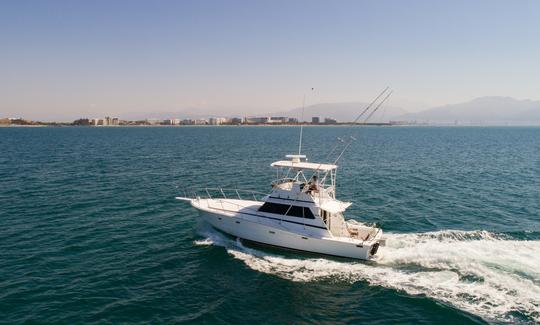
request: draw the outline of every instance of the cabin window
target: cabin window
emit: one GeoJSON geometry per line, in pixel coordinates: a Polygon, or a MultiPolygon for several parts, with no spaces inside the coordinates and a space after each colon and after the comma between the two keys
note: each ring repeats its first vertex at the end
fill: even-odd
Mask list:
{"type": "Polygon", "coordinates": [[[259,209],[259,211],[264,212],[289,216],[312,219],[315,219],[314,215],[308,207],[304,207],[277,203],[265,202],[259,209]]]}

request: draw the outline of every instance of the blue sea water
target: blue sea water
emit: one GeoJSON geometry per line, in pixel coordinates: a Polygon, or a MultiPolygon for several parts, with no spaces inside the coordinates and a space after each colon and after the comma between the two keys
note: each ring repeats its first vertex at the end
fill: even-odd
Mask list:
{"type": "MultiPolygon", "coordinates": [[[[235,187],[267,192],[274,174],[268,165],[297,150],[298,129],[293,127],[211,127],[67,128],[0,128],[0,323],[181,323],[397,323],[540,323],[540,127],[365,127],[354,129],[358,139],[343,156],[338,173],[337,197],[356,203],[347,211],[347,217],[380,224],[388,235],[388,246],[380,249],[382,257],[374,263],[305,255],[251,246],[219,233],[198,220],[196,212],[189,205],[174,199],[185,187],[235,187]]],[[[304,150],[312,162],[323,159],[336,140],[351,130],[344,127],[305,127],[304,150]]]]}

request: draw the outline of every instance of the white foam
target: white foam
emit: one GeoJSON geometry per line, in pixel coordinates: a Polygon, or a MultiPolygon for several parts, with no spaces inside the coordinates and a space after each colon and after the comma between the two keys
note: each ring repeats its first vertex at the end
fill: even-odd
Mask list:
{"type": "Polygon", "coordinates": [[[206,246],[213,245],[214,243],[214,241],[209,238],[206,238],[202,240],[195,240],[194,243],[195,245],[202,246],[206,246]]]}
{"type": "Polygon", "coordinates": [[[382,255],[376,263],[344,262],[319,258],[314,259],[290,258],[268,254],[264,252],[244,247],[238,242],[220,239],[217,245],[226,247],[229,253],[254,270],[278,276],[289,280],[305,282],[322,280],[355,282],[366,281],[371,285],[377,285],[406,292],[413,295],[422,294],[489,319],[512,321],[512,314],[518,313],[535,322],[540,322],[540,241],[519,241],[503,236],[483,231],[442,231],[437,232],[410,234],[388,234],[388,246],[380,249],[382,255]]]}

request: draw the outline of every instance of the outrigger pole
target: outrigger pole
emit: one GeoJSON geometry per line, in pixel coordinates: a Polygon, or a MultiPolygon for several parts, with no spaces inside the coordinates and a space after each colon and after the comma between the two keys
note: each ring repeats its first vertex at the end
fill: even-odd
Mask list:
{"type": "MultiPolygon", "coordinates": [[[[384,90],[380,92],[378,96],[374,98],[370,104],[364,108],[364,109],[355,119],[349,127],[349,129],[353,127],[360,119],[379,99],[382,96],[388,91],[389,87],[387,86],[384,90]]],[[[346,142],[338,137],[338,141],[327,155],[325,160],[328,160],[333,153],[337,148],[340,143],[340,142],[345,143],[346,142]]],[[[365,121],[364,119],[364,123],[371,117],[371,113],[365,121]]],[[[380,103],[378,107],[377,105],[377,110],[380,105],[380,103]]],[[[348,137],[352,136],[352,134],[348,137]]]]}
{"type": "Polygon", "coordinates": [[[388,91],[389,87],[387,86],[369,105],[362,111],[352,123],[352,125],[356,124],[359,119],[368,111],[371,107],[382,95],[388,91]]]}
{"type": "MultiPolygon", "coordinates": [[[[349,137],[349,142],[339,137],[337,139],[338,141],[327,155],[325,160],[328,160],[334,151],[336,150],[340,143],[346,144],[343,149],[338,156],[334,162],[335,165],[342,156],[346,150],[352,143],[352,141],[357,140],[353,136],[352,131],[349,137]]],[[[373,99],[371,103],[367,106],[365,108],[356,118],[348,128],[352,128],[369,109],[389,90],[389,86],[388,86],[380,92],[378,96],[373,99]]],[[[369,120],[376,110],[378,110],[383,103],[389,98],[393,91],[390,91],[384,98],[375,108],[364,121],[365,124],[369,120]]],[[[322,181],[326,180],[326,175],[322,181]]],[[[334,191],[335,194],[335,188],[334,191]]]]}
{"type": "MultiPolygon", "coordinates": [[[[375,107],[364,121],[363,123],[366,123],[373,115],[382,105],[382,104],[386,102],[393,92],[394,91],[390,91],[384,98],[381,102],[378,103],[376,107],[375,107]]],[[[353,141],[357,139],[350,135],[350,139],[334,162],[334,164],[338,164],[337,163],[342,156],[343,154],[353,141]]],[[[387,91],[388,87],[380,94],[382,95],[383,93],[387,91]]],[[[364,112],[363,113],[358,116],[361,116],[364,112]]]]}
{"type": "Polygon", "coordinates": [[[386,96],[375,108],[368,116],[364,121],[365,124],[372,116],[380,107],[390,96],[393,92],[394,91],[390,91],[386,96]]]}

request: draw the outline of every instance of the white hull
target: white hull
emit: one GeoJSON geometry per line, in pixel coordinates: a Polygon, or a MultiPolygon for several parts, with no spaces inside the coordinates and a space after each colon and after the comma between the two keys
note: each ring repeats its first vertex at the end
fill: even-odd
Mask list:
{"type": "Polygon", "coordinates": [[[380,245],[376,242],[362,243],[358,241],[348,241],[331,238],[322,237],[318,238],[291,232],[267,225],[252,221],[243,217],[227,214],[227,215],[209,211],[198,209],[200,215],[203,219],[214,227],[228,234],[242,239],[283,248],[328,255],[367,260],[373,257],[370,253],[374,245],[380,245]]]}
{"type": "Polygon", "coordinates": [[[237,189],[232,189],[238,198],[227,197],[222,188],[205,189],[206,196],[195,193],[191,196],[177,197],[177,199],[187,201],[198,210],[202,218],[219,230],[242,239],[283,248],[349,258],[368,260],[376,254],[380,245],[384,247],[385,241],[380,228],[362,223],[355,220],[345,220],[343,213],[352,203],[338,200],[335,193],[336,185],[335,178],[337,165],[307,162],[306,155],[286,155],[292,159],[274,162],[270,166],[278,168],[277,178],[272,184],[272,190],[270,194],[256,193],[265,195],[259,200],[253,191],[253,200],[244,200],[237,189]],[[219,191],[218,197],[213,198],[209,191],[219,191]]]}

